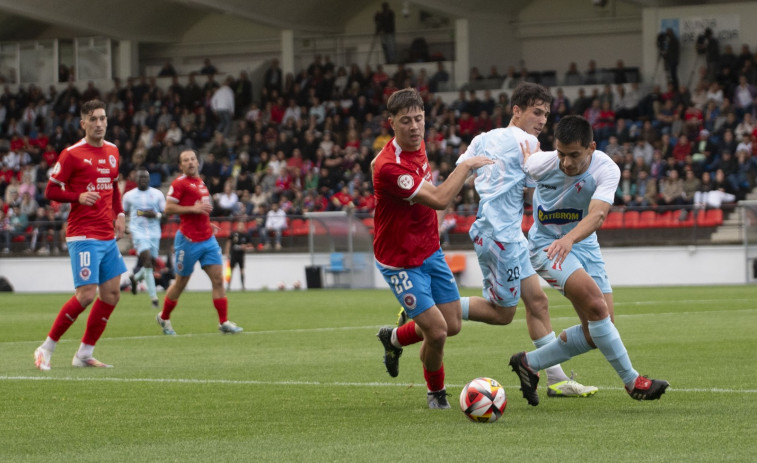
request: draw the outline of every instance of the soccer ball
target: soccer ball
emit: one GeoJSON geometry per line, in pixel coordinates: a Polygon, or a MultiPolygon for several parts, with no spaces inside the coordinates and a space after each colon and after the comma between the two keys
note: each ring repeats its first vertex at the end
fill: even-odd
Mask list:
{"type": "Polygon", "coordinates": [[[281,281],[280,281],[277,286],[278,290],[282,291],[286,289],[286,285],[285,282],[281,281]]]}
{"type": "Polygon", "coordinates": [[[295,280],[292,285],[292,288],[296,290],[299,289],[301,289],[302,284],[299,280],[295,280]]]}
{"type": "Polygon", "coordinates": [[[503,386],[493,379],[485,377],[479,377],[466,384],[460,395],[460,406],[462,411],[471,421],[478,422],[496,422],[503,414],[507,404],[507,400],[503,386]]]}

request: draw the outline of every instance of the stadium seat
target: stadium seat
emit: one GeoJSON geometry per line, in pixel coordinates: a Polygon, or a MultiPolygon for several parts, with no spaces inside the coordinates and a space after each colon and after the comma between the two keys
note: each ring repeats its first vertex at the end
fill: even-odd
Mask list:
{"type": "Polygon", "coordinates": [[[634,229],[639,228],[639,220],[640,212],[633,210],[623,212],[623,228],[634,229]]]}
{"type": "Polygon", "coordinates": [[[344,257],[344,253],[338,252],[331,252],[329,260],[329,265],[324,268],[325,271],[333,275],[333,286],[337,287],[342,286],[340,282],[340,275],[349,272],[349,269],[345,266],[344,257]]]}
{"type": "Polygon", "coordinates": [[[600,228],[604,229],[618,229],[623,227],[623,211],[610,211],[607,217],[600,228]]]}
{"type": "Polygon", "coordinates": [[[687,210],[685,217],[682,221],[680,215],[683,211],[680,211],[675,224],[679,227],[693,227],[695,222],[695,216],[693,210],[687,210]]]}
{"type": "Polygon", "coordinates": [[[722,225],[723,221],[723,209],[711,209],[706,211],[707,220],[711,225],[709,226],[717,226],[722,225]]]}
{"type": "Polygon", "coordinates": [[[305,236],[309,234],[309,226],[306,220],[302,219],[292,219],[290,226],[291,231],[292,235],[297,236],[305,236]]]}
{"type": "Polygon", "coordinates": [[[652,210],[647,210],[640,213],[639,220],[639,228],[652,228],[656,227],[656,219],[657,213],[652,210]]]}
{"type": "Polygon", "coordinates": [[[674,211],[668,210],[657,214],[655,222],[655,227],[660,228],[671,228],[676,226],[675,222],[676,222],[678,211],[674,211]]]}
{"type": "Polygon", "coordinates": [[[696,220],[697,226],[702,227],[713,227],[721,225],[723,222],[723,213],[722,209],[710,209],[708,210],[699,210],[697,214],[696,220]]]}
{"type": "Polygon", "coordinates": [[[222,221],[212,221],[212,224],[218,226],[219,230],[215,233],[216,238],[226,238],[231,235],[232,227],[232,222],[227,220],[222,221]]]}

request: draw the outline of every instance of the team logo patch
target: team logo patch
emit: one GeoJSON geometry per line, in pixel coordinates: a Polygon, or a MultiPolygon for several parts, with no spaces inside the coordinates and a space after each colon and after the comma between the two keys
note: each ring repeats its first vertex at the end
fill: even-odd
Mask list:
{"type": "Polygon", "coordinates": [[[108,159],[109,163],[110,163],[111,167],[115,168],[117,163],[116,159],[114,155],[110,155],[108,159]]]}
{"type": "Polygon", "coordinates": [[[60,163],[58,162],[57,161],[53,169],[52,174],[53,175],[55,175],[59,173],[61,169],[60,163]]]}
{"type": "Polygon", "coordinates": [[[178,271],[181,272],[183,271],[184,267],[183,263],[181,262],[177,262],[176,266],[178,271]]]}
{"type": "Polygon", "coordinates": [[[411,310],[415,308],[417,303],[416,297],[412,294],[406,294],[403,298],[403,303],[406,308],[411,310]]]}
{"type": "Polygon", "coordinates": [[[80,278],[83,280],[89,280],[91,273],[90,269],[85,267],[80,270],[80,278]]]}
{"type": "Polygon", "coordinates": [[[414,181],[411,175],[407,174],[402,174],[404,175],[399,176],[397,180],[397,183],[399,187],[405,190],[409,190],[413,188],[414,184],[414,181]]]}

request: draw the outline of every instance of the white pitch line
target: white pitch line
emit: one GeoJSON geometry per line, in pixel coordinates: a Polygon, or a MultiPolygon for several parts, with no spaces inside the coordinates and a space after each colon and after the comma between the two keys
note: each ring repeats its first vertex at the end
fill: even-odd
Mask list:
{"type": "MultiPolygon", "coordinates": [[[[6,376],[0,376],[0,381],[50,381],[73,382],[112,382],[135,383],[165,383],[188,384],[254,385],[277,386],[309,386],[332,387],[402,387],[406,388],[419,387],[425,387],[424,385],[411,383],[360,382],[340,382],[300,381],[293,380],[289,381],[236,380],[214,379],[168,378],[129,378],[107,377],[102,378],[92,377],[61,377],[39,376],[6,376]]],[[[757,394],[757,389],[694,388],[668,388],[667,392],[706,393],[739,394],[757,394]]],[[[599,386],[600,390],[624,390],[623,388],[610,386],[599,386]]],[[[463,388],[463,384],[447,384],[448,387],[463,388]]],[[[518,388],[518,384],[504,385],[509,388],[518,388]]]]}
{"type": "MultiPolygon", "coordinates": [[[[235,336],[246,335],[260,335],[302,333],[310,333],[363,330],[376,329],[386,325],[369,325],[365,326],[329,327],[273,330],[245,331],[241,333],[235,334],[235,336]]],[[[616,318],[628,318],[658,316],[671,316],[700,314],[725,313],[756,312],[757,308],[749,308],[747,309],[713,310],[703,311],[671,312],[644,313],[642,314],[616,314],[616,318]]],[[[99,341],[143,340],[161,338],[219,336],[218,332],[209,332],[205,333],[193,333],[181,334],[174,336],[167,336],[162,334],[139,336],[104,337],[99,341]]],[[[0,345],[6,346],[34,344],[39,344],[40,340],[30,340],[28,341],[0,341],[0,345]]],[[[567,316],[565,317],[551,317],[551,321],[576,320],[576,316],[567,316]]],[[[58,343],[79,343],[79,339],[62,339],[58,343]]],[[[512,324],[521,324],[525,323],[525,318],[519,318],[512,321],[512,324]]],[[[466,323],[479,323],[477,322],[470,322],[466,321],[466,323]]]]}

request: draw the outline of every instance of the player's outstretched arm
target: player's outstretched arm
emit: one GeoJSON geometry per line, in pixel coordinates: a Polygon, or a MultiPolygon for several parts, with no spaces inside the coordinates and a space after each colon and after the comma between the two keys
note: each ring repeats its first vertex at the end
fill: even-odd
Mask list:
{"type": "Polygon", "coordinates": [[[425,205],[434,209],[439,210],[445,209],[460,191],[469,173],[483,166],[492,164],[495,162],[485,156],[476,156],[467,159],[456,167],[446,180],[442,184],[437,187],[429,182],[423,182],[421,189],[413,199],[414,202],[425,205]]]}

